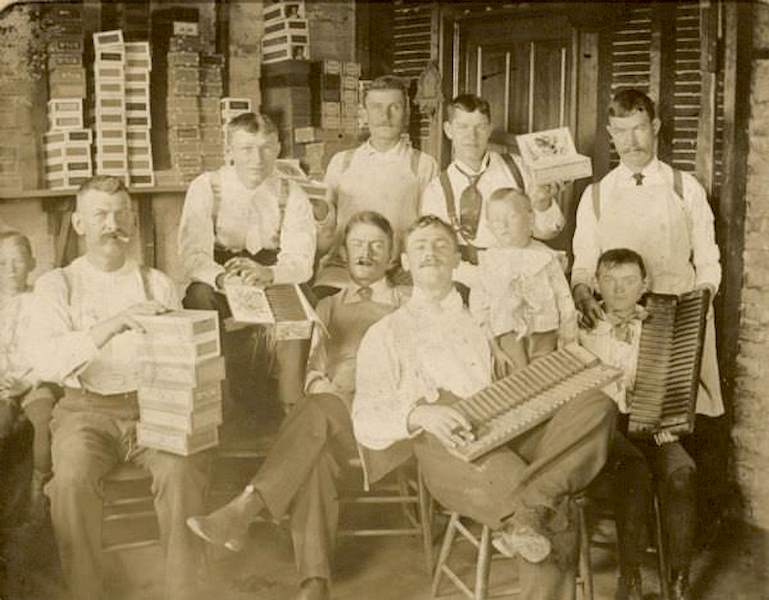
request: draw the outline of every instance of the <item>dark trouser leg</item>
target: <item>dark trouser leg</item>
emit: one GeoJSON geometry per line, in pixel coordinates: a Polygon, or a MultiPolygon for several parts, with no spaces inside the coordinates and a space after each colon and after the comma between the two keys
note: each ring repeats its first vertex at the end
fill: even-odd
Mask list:
{"type": "Polygon", "coordinates": [[[51,500],[51,514],[64,576],[73,600],[100,600],[102,592],[101,548],[102,500],[100,481],[119,461],[118,453],[120,433],[111,421],[98,414],[62,411],[58,407],[54,411],[52,457],[55,476],[47,486],[47,492],[51,500]]]}
{"type": "Polygon", "coordinates": [[[217,311],[219,318],[220,334],[223,342],[223,320],[232,315],[225,295],[214,290],[213,286],[200,282],[192,282],[187,288],[182,303],[183,307],[188,309],[209,310],[213,310],[217,311]]]}
{"type": "Polygon", "coordinates": [[[696,526],[696,475],[694,463],[680,443],[670,443],[653,449],[649,459],[658,482],[662,514],[668,546],[668,553],[672,570],[679,571],[688,569],[692,557],[696,526]]]}
{"type": "Polygon", "coordinates": [[[328,394],[306,396],[289,415],[283,426],[276,442],[261,469],[251,482],[272,516],[277,519],[290,510],[292,536],[297,567],[301,581],[314,576],[330,579],[330,560],[336,536],[339,510],[336,483],[340,469],[333,458],[336,453],[354,455],[355,446],[349,414],[343,400],[328,394]]]}
{"type": "Polygon", "coordinates": [[[208,481],[209,454],[204,452],[190,457],[183,457],[155,450],[147,449],[136,456],[135,461],[150,471],[153,477],[152,488],[165,560],[165,591],[164,598],[168,600],[193,598],[198,584],[203,555],[203,543],[186,525],[186,518],[202,513],[204,509],[204,494],[208,481]]]}
{"type": "Polygon", "coordinates": [[[55,398],[53,393],[49,387],[41,387],[29,393],[24,400],[23,405],[25,413],[32,424],[34,429],[33,454],[33,464],[35,471],[45,474],[50,473],[51,467],[50,425],[55,398]]]}
{"type": "Polygon", "coordinates": [[[619,431],[616,430],[611,450],[611,461],[613,481],[613,502],[617,529],[620,571],[625,575],[640,567],[643,550],[641,546],[643,537],[648,521],[649,507],[651,506],[653,489],[651,470],[643,453],[619,431]]]}
{"type": "Polygon", "coordinates": [[[310,347],[310,339],[304,340],[280,340],[276,342],[275,350],[278,369],[278,395],[282,406],[288,411],[297,401],[302,396],[307,363],[310,347]]]}

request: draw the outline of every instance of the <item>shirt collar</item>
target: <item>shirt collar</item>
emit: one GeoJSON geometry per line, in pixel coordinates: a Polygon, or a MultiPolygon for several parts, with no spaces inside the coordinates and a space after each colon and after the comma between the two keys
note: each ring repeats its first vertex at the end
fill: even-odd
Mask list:
{"type": "Polygon", "coordinates": [[[641,171],[634,171],[621,162],[619,166],[621,177],[624,180],[632,180],[633,175],[636,173],[640,173],[644,175],[644,177],[649,177],[654,175],[660,170],[660,160],[655,156],[641,171]]]}
{"type": "Polygon", "coordinates": [[[455,314],[462,311],[464,307],[461,296],[454,288],[437,304],[429,299],[420,288],[414,286],[410,300],[408,302],[409,307],[417,312],[435,315],[455,314]]]}
{"type": "MultiPolygon", "coordinates": [[[[390,305],[395,305],[395,300],[393,296],[393,289],[384,277],[369,286],[372,291],[371,300],[375,302],[390,305]]],[[[359,302],[360,298],[356,292],[363,287],[353,281],[347,284],[342,293],[344,294],[343,299],[343,304],[350,304],[359,302]]]]}
{"type": "Polygon", "coordinates": [[[393,147],[383,152],[376,149],[372,146],[370,138],[360,146],[360,151],[368,156],[391,157],[399,155],[408,150],[411,146],[410,138],[405,133],[393,147]]]}
{"type": "Polygon", "coordinates": [[[467,175],[476,176],[481,175],[489,166],[491,157],[488,150],[481,161],[480,169],[476,171],[458,158],[453,161],[452,165],[462,173],[467,175]]]}

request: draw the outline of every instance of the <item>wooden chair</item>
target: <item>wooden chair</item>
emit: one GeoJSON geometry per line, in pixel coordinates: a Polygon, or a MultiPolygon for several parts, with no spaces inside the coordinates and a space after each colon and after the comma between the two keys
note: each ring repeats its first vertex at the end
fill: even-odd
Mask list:
{"type": "MultiPolygon", "coordinates": [[[[654,544],[650,551],[655,552],[660,591],[660,600],[670,600],[670,594],[669,584],[670,574],[669,565],[665,543],[665,536],[661,514],[661,507],[657,489],[655,483],[652,507],[650,507],[653,513],[653,532],[654,544]]],[[[591,522],[606,520],[614,521],[614,512],[610,501],[612,480],[610,472],[602,471],[588,488],[587,496],[589,500],[588,515],[591,522]]],[[[609,548],[616,552],[618,547],[616,537],[599,536],[594,532],[589,538],[589,542],[592,546],[609,548]]]]}
{"type": "Polygon", "coordinates": [[[108,552],[142,547],[159,543],[159,529],[154,507],[154,500],[151,490],[152,479],[150,473],[141,467],[128,463],[122,463],[114,468],[102,481],[104,497],[102,527],[102,550],[108,552]]]}
{"type": "MultiPolygon", "coordinates": [[[[433,511],[432,499],[425,485],[419,467],[412,464],[397,468],[388,478],[378,483],[369,491],[362,491],[363,486],[360,482],[353,488],[343,489],[339,502],[344,506],[356,505],[397,507],[401,509],[406,527],[356,528],[340,529],[339,535],[360,537],[371,536],[405,536],[421,538],[427,572],[432,574],[433,560],[433,535],[432,531],[433,511]],[[409,466],[414,466],[415,473],[409,474],[409,466]]],[[[362,472],[361,459],[355,458],[347,462],[350,468],[362,472]]]]}
{"type": "MultiPolygon", "coordinates": [[[[516,586],[489,592],[489,582],[492,560],[512,560],[500,554],[492,551],[490,527],[475,522],[457,512],[452,512],[441,547],[432,583],[432,598],[439,597],[439,589],[444,575],[465,596],[472,600],[485,600],[493,598],[516,597],[520,596],[520,589],[516,586]],[[448,560],[457,541],[468,541],[477,551],[475,569],[475,576],[472,589],[448,564],[448,560]],[[480,535],[471,530],[480,528],[480,535]]],[[[576,583],[581,600],[593,600],[593,589],[592,566],[590,560],[590,542],[586,524],[585,507],[587,502],[581,494],[572,500],[577,508],[578,543],[579,547],[578,575],[576,583]]]]}

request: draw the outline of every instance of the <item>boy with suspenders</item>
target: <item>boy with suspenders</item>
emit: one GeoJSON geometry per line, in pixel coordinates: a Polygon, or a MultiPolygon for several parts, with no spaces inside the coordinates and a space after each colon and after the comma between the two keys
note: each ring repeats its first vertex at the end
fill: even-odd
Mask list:
{"type": "Polygon", "coordinates": [[[477,253],[493,244],[493,236],[484,215],[483,203],[498,188],[513,188],[521,190],[531,197],[534,211],[534,237],[541,239],[551,239],[560,232],[565,221],[558,205],[553,199],[551,190],[533,186],[520,167],[518,159],[508,154],[500,154],[488,150],[491,122],[489,102],[471,94],[462,94],[453,99],[447,108],[447,120],[444,124],[444,132],[452,142],[454,159],[447,169],[429,184],[422,197],[421,214],[433,214],[449,222],[459,236],[462,261],[455,274],[455,280],[471,288],[476,275],[477,253]]]}
{"type": "Polygon", "coordinates": [[[133,461],[151,472],[165,560],[165,598],[181,600],[195,597],[201,544],[185,527],[186,518],[201,511],[207,479],[208,453],[184,457],[135,446],[135,425],[139,416],[136,391],[138,382],[138,346],[141,329],[134,317],[138,315],[158,314],[180,305],[171,280],[158,270],[140,267],[127,255],[135,224],[129,196],[121,179],[100,175],[84,183],[77,195],[77,208],[72,218],[74,230],[85,238],[86,254],[65,267],[42,275],[36,283],[29,331],[31,359],[38,379],[64,385],[64,395],[53,410],[52,437],[53,478],[46,489],[51,501],[51,514],[64,576],[73,598],[95,600],[103,597],[101,556],[102,478],[119,462],[133,461]]]}
{"type": "MultiPolygon", "coordinates": [[[[349,280],[345,262],[339,252],[342,231],[350,217],[358,211],[367,210],[377,211],[388,219],[396,233],[396,245],[404,230],[415,220],[419,213],[419,199],[427,184],[438,173],[437,165],[432,157],[413,148],[404,133],[408,120],[408,89],[401,79],[391,76],[383,76],[373,81],[362,100],[371,134],[370,138],[357,148],[339,152],[331,159],[326,172],[325,182],[328,187],[328,202],[337,209],[336,242],[322,261],[314,283],[317,296],[327,295],[344,286],[349,280]]],[[[403,274],[397,267],[400,254],[399,249],[394,253],[393,272],[398,283],[407,283],[395,273],[403,274]]]]}
{"type": "MultiPolygon", "coordinates": [[[[262,287],[277,284],[303,284],[312,277],[316,246],[316,226],[312,207],[306,195],[297,184],[276,176],[274,168],[280,148],[276,126],[265,116],[247,112],[228,123],[228,142],[233,164],[200,176],[191,183],[186,196],[179,229],[179,252],[185,273],[190,282],[183,301],[185,308],[217,310],[221,320],[231,315],[223,287],[229,277],[236,277],[246,283],[262,287]]],[[[278,370],[278,397],[284,407],[291,407],[302,393],[303,370],[309,350],[309,340],[280,340],[275,343],[275,354],[278,370]]],[[[249,374],[235,368],[230,344],[223,338],[228,381],[236,390],[249,374]]]]}

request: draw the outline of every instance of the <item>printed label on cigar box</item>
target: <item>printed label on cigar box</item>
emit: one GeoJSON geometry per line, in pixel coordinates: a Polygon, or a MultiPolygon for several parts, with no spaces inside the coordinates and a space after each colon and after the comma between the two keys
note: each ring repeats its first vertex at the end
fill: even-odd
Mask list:
{"type": "Polygon", "coordinates": [[[112,45],[120,45],[124,44],[123,34],[122,30],[112,30],[108,31],[96,32],[93,35],[93,40],[94,46],[98,48],[100,47],[112,45]]]}
{"type": "Polygon", "coordinates": [[[183,414],[167,411],[140,403],[140,419],[142,423],[149,425],[169,428],[182,431],[192,435],[198,431],[222,424],[222,409],[221,402],[219,401],[200,407],[193,412],[183,414]]]}
{"type": "Polygon", "coordinates": [[[218,435],[218,427],[214,426],[191,434],[169,428],[150,425],[140,422],[136,426],[137,441],[140,446],[148,447],[186,456],[217,446],[219,442],[218,435]]]}
{"type": "Polygon", "coordinates": [[[140,315],[135,318],[149,335],[155,337],[162,337],[180,341],[194,341],[200,336],[210,337],[219,332],[217,311],[207,310],[192,310],[184,309],[157,315],[140,315]]]}
{"type": "Polygon", "coordinates": [[[188,385],[192,387],[220,381],[225,377],[223,357],[216,357],[191,365],[176,363],[166,363],[143,361],[139,362],[139,377],[142,385],[159,386],[170,384],[188,385]]]}
{"type": "Polygon", "coordinates": [[[144,335],[139,347],[139,352],[143,360],[175,363],[192,364],[220,355],[219,336],[216,332],[211,338],[184,342],[175,340],[168,341],[149,335],[144,335]]]}

